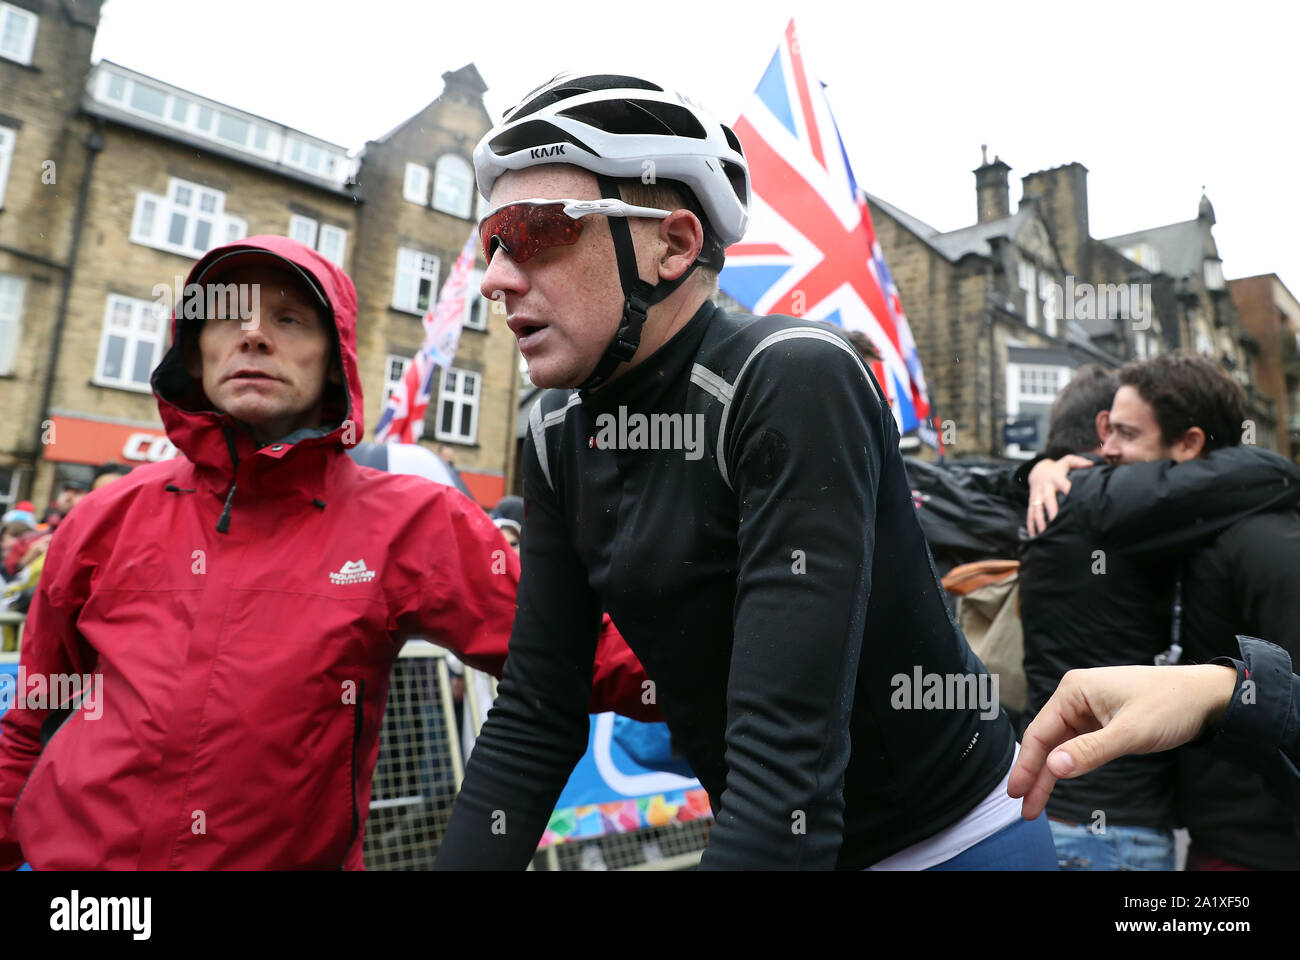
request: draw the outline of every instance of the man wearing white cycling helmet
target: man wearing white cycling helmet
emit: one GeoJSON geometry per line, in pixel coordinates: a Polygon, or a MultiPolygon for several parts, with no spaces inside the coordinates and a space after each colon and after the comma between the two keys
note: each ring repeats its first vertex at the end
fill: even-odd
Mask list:
{"type": "Polygon", "coordinates": [[[483,138],[474,153],[478,185],[490,207],[479,228],[489,262],[482,293],[503,301],[535,385],[549,388],[533,408],[524,453],[526,519],[518,609],[499,695],[471,759],[439,856],[437,868],[525,867],[568,776],[587,746],[591,664],[603,611],[608,611],[654,681],[647,687],[708,794],[716,817],[703,868],[1057,868],[1046,820],[1024,821],[1005,789],[1017,744],[989,677],[950,618],[915,514],[890,407],[854,347],[829,326],[780,316],[730,315],[710,301],[726,247],[743,237],[750,203],[748,168],[737,136],[692,101],[639,78],[600,75],[556,78],[531,93],[483,138]]]}

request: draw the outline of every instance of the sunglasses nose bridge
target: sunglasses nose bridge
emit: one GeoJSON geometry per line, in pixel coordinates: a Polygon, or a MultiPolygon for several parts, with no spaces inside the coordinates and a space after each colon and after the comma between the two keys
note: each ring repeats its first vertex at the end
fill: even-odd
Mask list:
{"type": "Polygon", "coordinates": [[[499,300],[504,306],[506,295],[517,296],[525,292],[531,286],[527,275],[504,242],[497,236],[489,237],[492,252],[487,258],[487,263],[479,285],[479,292],[488,299],[499,300]]]}

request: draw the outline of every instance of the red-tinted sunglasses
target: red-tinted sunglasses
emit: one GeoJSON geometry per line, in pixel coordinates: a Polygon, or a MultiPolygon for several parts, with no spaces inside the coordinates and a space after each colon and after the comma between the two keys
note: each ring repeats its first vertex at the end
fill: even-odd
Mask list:
{"type": "Polygon", "coordinates": [[[591,214],[599,214],[608,216],[668,218],[670,211],[631,205],[615,199],[585,200],[563,199],[559,200],[529,199],[508,204],[485,215],[479,222],[479,232],[486,259],[490,262],[498,246],[516,263],[523,263],[544,249],[576,243],[581,233],[581,218],[591,214]]]}

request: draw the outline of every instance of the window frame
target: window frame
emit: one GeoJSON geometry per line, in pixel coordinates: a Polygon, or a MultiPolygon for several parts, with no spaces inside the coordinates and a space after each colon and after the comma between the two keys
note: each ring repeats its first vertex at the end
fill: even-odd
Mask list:
{"type": "Polygon", "coordinates": [[[438,292],[438,282],[441,271],[441,259],[437,254],[406,247],[399,247],[395,269],[392,308],[422,317],[436,304],[438,292]],[[419,309],[419,281],[427,275],[417,270],[409,269],[404,272],[403,265],[403,255],[408,255],[413,258],[425,257],[433,261],[433,273],[428,305],[423,309],[419,309]],[[413,294],[409,306],[403,298],[402,282],[404,275],[415,279],[413,294]]]}
{"type": "Polygon", "coordinates": [[[1203,262],[1203,279],[1206,290],[1214,292],[1223,291],[1226,287],[1221,261],[1214,258],[1206,258],[1203,262]]]}
{"type": "Polygon", "coordinates": [[[444,367],[440,373],[438,401],[435,417],[435,439],[446,442],[470,445],[477,445],[477,430],[482,394],[482,376],[479,372],[453,367],[444,367]],[[456,428],[462,420],[461,408],[466,405],[470,405],[470,430],[468,435],[442,429],[444,403],[453,403],[452,428],[456,428]],[[458,388],[462,385],[465,377],[474,377],[475,389],[472,399],[467,399],[465,394],[459,389],[453,392],[448,390],[447,383],[449,373],[456,375],[458,388]]]}
{"type": "Polygon", "coordinates": [[[1120,253],[1127,258],[1153,274],[1160,272],[1160,264],[1158,251],[1150,244],[1144,242],[1120,249],[1120,253]]]}
{"type": "MultiPolygon", "coordinates": [[[[10,362],[7,368],[3,365],[4,348],[0,345],[0,376],[13,374],[17,367],[17,356],[21,347],[23,330],[22,323],[25,302],[26,278],[15,274],[0,273],[0,288],[7,281],[12,281],[17,286],[17,294],[14,299],[16,306],[11,317],[0,316],[0,324],[12,321],[13,329],[11,340],[10,362]]],[[[0,295],[0,306],[5,302],[5,297],[0,295]]]]}
{"type": "MultiPolygon", "coordinates": [[[[1058,364],[1022,363],[1008,361],[1005,365],[1005,422],[1021,419],[1022,403],[1050,406],[1073,375],[1074,370],[1067,366],[1058,364]],[[1026,372],[1040,372],[1051,371],[1055,374],[1056,389],[1052,395],[1036,392],[1026,392],[1021,389],[1021,380],[1026,372]]],[[[1038,451],[1021,448],[1020,444],[1004,444],[1004,452],[1008,458],[1030,460],[1038,451]]],[[[1040,451],[1045,444],[1047,437],[1041,434],[1038,444],[1040,451]]]]}
{"type": "Polygon", "coordinates": [[[325,180],[332,181],[340,179],[337,175],[340,165],[346,165],[346,154],[341,154],[332,149],[290,132],[284,139],[280,162],[293,168],[325,180]],[[312,150],[318,151],[321,159],[319,166],[315,167],[311,166],[308,159],[312,150]],[[294,158],[295,148],[298,148],[299,158],[294,158]]]}
{"type": "Polygon", "coordinates": [[[433,187],[430,204],[435,210],[467,220],[472,217],[474,204],[475,186],[473,166],[457,153],[444,153],[438,160],[435,166],[433,178],[433,187]],[[453,208],[439,204],[439,183],[444,182],[444,177],[450,177],[452,168],[455,168],[464,175],[465,201],[463,208],[453,208]]]}
{"type": "Polygon", "coordinates": [[[9,471],[9,484],[0,483],[0,504],[7,513],[19,500],[18,494],[21,476],[24,469],[22,465],[16,463],[7,467],[0,467],[0,477],[5,470],[9,471]],[[7,486],[7,491],[3,488],[7,486]]]}
{"type": "Polygon", "coordinates": [[[345,263],[349,231],[345,228],[326,223],[321,223],[318,234],[317,250],[323,257],[342,269],[345,263]],[[332,236],[338,236],[339,250],[337,259],[330,256],[324,248],[327,231],[332,236]]]}
{"type": "Polygon", "coordinates": [[[226,235],[223,244],[236,242],[247,237],[247,222],[242,218],[234,217],[226,215],[224,219],[226,230],[226,235]]]}
{"type": "Polygon", "coordinates": [[[105,375],[104,366],[110,336],[120,336],[109,324],[116,302],[126,303],[131,311],[127,345],[123,352],[122,371],[134,371],[136,363],[139,342],[145,338],[139,329],[138,321],[142,311],[153,310],[158,316],[158,331],[153,344],[155,348],[154,361],[149,370],[149,378],[165,353],[168,326],[165,311],[157,301],[143,300],[111,292],[107,298],[103,317],[99,347],[91,382],[98,386],[145,394],[152,394],[152,387],[148,380],[142,384],[131,376],[112,378],[105,375]]]}
{"type": "Polygon", "coordinates": [[[1027,400],[1031,402],[1041,402],[1044,398],[1055,399],[1063,388],[1060,376],[1062,370],[1067,369],[1057,365],[1045,364],[1020,363],[1015,365],[1017,376],[1015,393],[1018,400],[1027,400]],[[1039,390],[1026,390],[1024,386],[1026,375],[1038,375],[1045,385],[1049,379],[1046,375],[1051,374],[1050,380],[1055,384],[1055,389],[1050,393],[1039,390]]]}
{"type": "Polygon", "coordinates": [[[407,161],[405,167],[403,185],[403,196],[406,201],[415,203],[424,206],[428,206],[430,202],[430,193],[431,177],[429,169],[426,165],[407,161]],[[413,172],[422,175],[421,185],[418,191],[412,189],[411,178],[413,172]]]}
{"type": "Polygon", "coordinates": [[[40,16],[34,12],[0,1],[0,37],[2,37],[6,18],[12,16],[27,20],[29,31],[25,37],[25,49],[21,55],[14,55],[0,50],[0,58],[10,60],[28,66],[32,64],[36,39],[40,23],[40,16]]]}
{"type": "Polygon", "coordinates": [[[0,210],[4,209],[4,200],[6,193],[7,183],[12,167],[13,156],[16,151],[17,129],[8,126],[0,125],[0,210]]]}
{"type": "Polygon", "coordinates": [[[303,215],[291,213],[289,221],[288,235],[291,239],[295,239],[314,250],[316,249],[320,226],[319,221],[303,215]],[[294,235],[295,224],[300,225],[305,224],[310,226],[310,240],[304,240],[294,235]]]}
{"type": "Polygon", "coordinates": [[[128,239],[133,243],[194,259],[200,258],[210,250],[229,241],[234,226],[242,233],[240,239],[246,235],[247,225],[244,219],[227,214],[225,209],[226,193],[201,184],[173,177],[168,180],[165,196],[141,190],[137,195],[128,239]],[[172,220],[179,212],[186,217],[186,225],[181,243],[171,242],[170,235],[172,220]],[[209,221],[209,246],[200,249],[194,243],[200,219],[209,221]],[[151,228],[147,233],[141,231],[141,215],[143,207],[151,202],[154,206],[151,228]],[[213,211],[202,211],[201,198],[205,193],[215,197],[213,211]],[[177,195],[182,189],[192,191],[192,201],[182,206],[178,204],[177,195]]]}
{"type": "Polygon", "coordinates": [[[476,267],[471,273],[467,284],[465,312],[462,324],[463,329],[486,331],[488,324],[487,320],[490,306],[494,302],[482,297],[480,289],[484,272],[476,267]]]}
{"type": "Polygon", "coordinates": [[[1061,289],[1052,274],[1045,270],[1039,270],[1038,274],[1037,287],[1042,306],[1043,331],[1049,336],[1054,337],[1058,335],[1060,312],[1058,298],[1061,293],[1061,289]]]}
{"type": "Polygon", "coordinates": [[[95,77],[92,95],[99,100],[131,114],[228,148],[237,150],[335,182],[342,182],[348,173],[346,152],[334,147],[326,148],[310,142],[288,128],[265,121],[258,117],[184,92],[174,90],[159,82],[151,83],[148,78],[140,79],[101,65],[95,77]],[[136,86],[149,87],[164,96],[164,108],[161,117],[132,105],[131,100],[136,86]],[[248,126],[243,141],[230,139],[219,134],[223,117],[248,126]],[[305,165],[305,150],[309,146],[321,151],[321,163],[317,170],[305,165]],[[303,158],[297,162],[290,160],[291,147],[295,142],[302,148],[303,158]],[[114,85],[120,85],[120,96],[113,96],[114,85]]]}
{"type": "Polygon", "coordinates": [[[1036,271],[1034,265],[1026,260],[1017,260],[1018,288],[1025,293],[1025,321],[1031,328],[1038,329],[1037,316],[1037,288],[1035,280],[1036,271]]]}
{"type": "Polygon", "coordinates": [[[413,362],[414,358],[393,354],[387,354],[385,360],[385,385],[383,397],[383,403],[386,405],[396,387],[402,380],[413,362]],[[401,366],[401,372],[396,379],[390,379],[389,377],[394,361],[401,366]]]}

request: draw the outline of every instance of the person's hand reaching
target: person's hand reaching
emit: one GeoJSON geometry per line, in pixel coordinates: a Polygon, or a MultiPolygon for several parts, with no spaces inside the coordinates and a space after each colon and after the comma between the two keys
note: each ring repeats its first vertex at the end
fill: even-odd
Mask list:
{"type": "Polygon", "coordinates": [[[1236,671],[1230,667],[1211,664],[1187,666],[1116,666],[1069,671],[1024,734],[1019,757],[1009,776],[1008,795],[1023,799],[1022,816],[1032,820],[1042,812],[1057,780],[1081,776],[1120,756],[1169,750],[1195,739],[1209,724],[1216,723],[1227,707],[1236,685],[1236,671]]]}

